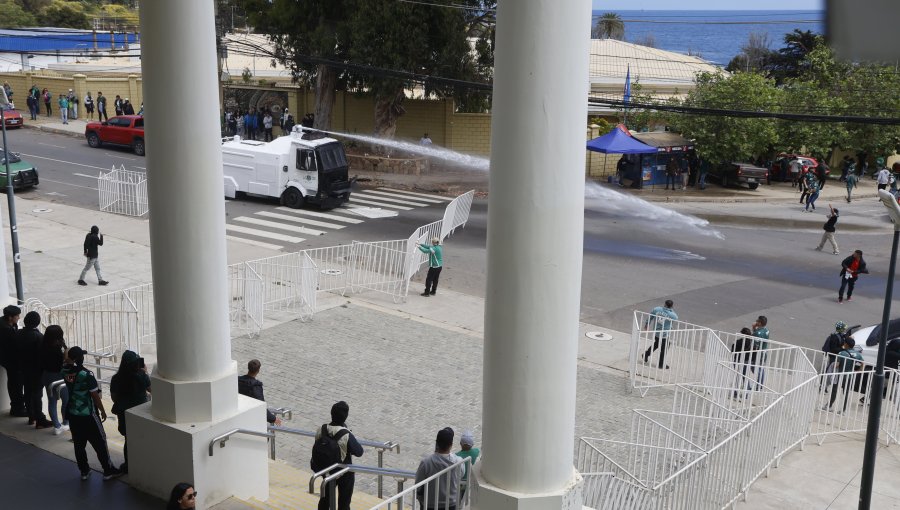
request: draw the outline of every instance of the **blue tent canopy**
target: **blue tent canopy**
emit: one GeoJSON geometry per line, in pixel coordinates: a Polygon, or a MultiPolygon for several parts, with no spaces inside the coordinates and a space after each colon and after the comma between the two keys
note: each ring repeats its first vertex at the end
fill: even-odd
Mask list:
{"type": "Polygon", "coordinates": [[[619,127],[615,127],[610,133],[591,140],[587,142],[587,150],[603,153],[624,154],[642,154],[657,153],[657,148],[645,144],[636,140],[624,132],[619,127]]]}

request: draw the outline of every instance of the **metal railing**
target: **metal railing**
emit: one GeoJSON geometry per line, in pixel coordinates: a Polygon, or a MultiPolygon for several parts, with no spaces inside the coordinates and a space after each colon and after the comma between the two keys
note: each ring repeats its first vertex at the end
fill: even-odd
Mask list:
{"type": "Polygon", "coordinates": [[[99,207],[101,211],[139,217],[146,215],[149,211],[146,173],[126,170],[123,165],[118,169],[112,167],[111,171],[105,173],[101,171],[98,177],[99,207]]]}
{"type": "MultiPolygon", "coordinates": [[[[426,509],[448,509],[454,507],[458,510],[466,510],[470,508],[471,491],[466,488],[463,479],[466,473],[470,473],[471,463],[471,458],[464,458],[405,489],[398,487],[398,493],[369,510],[402,510],[407,503],[411,508],[415,508],[415,502],[419,502],[419,508],[426,509]]],[[[331,501],[334,501],[333,494],[331,501]]]]}
{"type": "MultiPolygon", "coordinates": [[[[377,464],[378,468],[384,468],[384,453],[394,451],[399,454],[400,452],[400,444],[392,441],[385,442],[357,439],[358,443],[364,447],[374,448],[377,453],[377,464]]],[[[316,438],[317,432],[278,426],[269,425],[267,429],[275,435],[279,432],[283,432],[288,434],[312,438],[316,438]]],[[[377,478],[377,494],[380,499],[383,494],[383,478],[380,474],[377,478]]],[[[276,460],[276,452],[275,441],[270,442],[270,459],[276,460]]]]}
{"type": "Polygon", "coordinates": [[[248,435],[258,437],[265,437],[270,442],[274,441],[274,434],[266,432],[237,428],[239,429],[233,429],[210,440],[208,447],[208,456],[214,456],[214,448],[217,443],[220,448],[224,448],[231,437],[237,434],[248,435]]]}
{"type": "Polygon", "coordinates": [[[397,480],[397,490],[398,494],[402,493],[406,480],[414,479],[416,475],[414,472],[385,468],[377,468],[368,466],[351,464],[334,464],[334,465],[311,475],[309,481],[308,490],[309,494],[316,494],[315,489],[315,483],[318,478],[322,478],[320,489],[320,497],[324,494],[326,490],[330,490],[329,506],[330,510],[336,510],[337,506],[336,494],[337,490],[336,483],[328,483],[336,480],[347,473],[352,473],[375,474],[381,479],[386,476],[397,480]]]}
{"type": "MultiPolygon", "coordinates": [[[[854,361],[854,371],[830,373],[827,367],[833,358],[824,353],[778,342],[722,332],[679,321],[657,324],[649,314],[635,311],[630,355],[631,387],[645,395],[651,388],[668,387],[674,391],[672,411],[634,410],[629,440],[582,438],[576,451],[579,471],[590,474],[590,490],[585,490],[585,505],[597,508],[723,508],[746,496],[751,484],[781,461],[782,456],[812,436],[821,442],[828,434],[864,431],[868,412],[865,396],[857,403],[857,396],[870,392],[872,364],[854,361]],[[651,350],[657,342],[659,351],[651,350]]],[[[887,441],[896,440],[900,429],[900,407],[897,403],[897,371],[888,370],[889,383],[882,398],[891,400],[883,412],[882,429],[887,441]]]]}

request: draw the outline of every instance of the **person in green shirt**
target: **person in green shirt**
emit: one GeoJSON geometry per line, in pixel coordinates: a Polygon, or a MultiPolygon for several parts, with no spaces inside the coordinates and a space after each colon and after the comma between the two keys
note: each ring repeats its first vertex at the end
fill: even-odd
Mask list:
{"type": "Polygon", "coordinates": [[[442,249],[438,236],[431,239],[431,246],[423,243],[419,245],[420,251],[429,255],[429,269],[426,277],[425,290],[421,295],[426,297],[435,295],[442,266],[443,261],[442,256],[442,249]]]}
{"type": "Polygon", "coordinates": [[[63,94],[59,94],[58,104],[60,108],[61,115],[61,119],[63,124],[68,124],[68,115],[69,101],[63,94]]]}
{"type": "Polygon", "coordinates": [[[124,474],[112,465],[107,445],[105,432],[101,423],[108,418],[100,395],[100,387],[93,373],[83,366],[85,351],[78,346],[68,349],[62,373],[69,395],[69,400],[64,414],[69,422],[73,440],[77,464],[80,471],[82,480],[87,480],[91,473],[87,458],[86,443],[91,444],[104,471],[103,476],[104,480],[109,480],[124,474]]]}
{"type": "MultiPolygon", "coordinates": [[[[462,435],[460,441],[460,448],[462,449],[455,454],[461,458],[471,458],[471,466],[474,466],[480,454],[480,449],[474,447],[474,436],[472,431],[465,431],[462,435]]],[[[467,466],[466,471],[462,479],[461,486],[461,499],[467,485],[469,471],[469,466],[467,466]]]]}

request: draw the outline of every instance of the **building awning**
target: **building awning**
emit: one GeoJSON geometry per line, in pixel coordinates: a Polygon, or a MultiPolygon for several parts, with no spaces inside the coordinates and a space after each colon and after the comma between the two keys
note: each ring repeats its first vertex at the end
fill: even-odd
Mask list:
{"type": "Polygon", "coordinates": [[[633,137],[647,145],[657,148],[657,152],[663,153],[674,152],[685,152],[694,149],[694,144],[679,134],[666,131],[657,131],[653,132],[634,133],[633,137]]]}

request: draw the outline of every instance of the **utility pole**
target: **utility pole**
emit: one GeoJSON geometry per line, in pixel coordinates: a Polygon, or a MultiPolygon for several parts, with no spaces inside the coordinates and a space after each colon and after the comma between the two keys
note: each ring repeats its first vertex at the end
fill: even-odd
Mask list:
{"type": "Polygon", "coordinates": [[[20,306],[24,301],[24,294],[21,269],[21,257],[19,248],[17,228],[14,191],[10,169],[10,153],[8,149],[5,122],[5,111],[9,103],[5,90],[0,89],[0,125],[2,125],[2,134],[7,192],[11,238],[11,245],[13,253],[14,268],[17,302],[20,306]]]}

